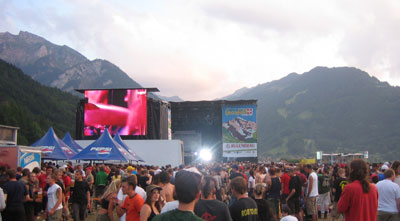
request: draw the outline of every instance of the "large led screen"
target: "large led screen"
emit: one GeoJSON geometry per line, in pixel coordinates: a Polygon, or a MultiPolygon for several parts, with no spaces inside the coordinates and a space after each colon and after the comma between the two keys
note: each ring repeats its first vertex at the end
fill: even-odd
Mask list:
{"type": "Polygon", "coordinates": [[[112,90],[86,90],[84,94],[88,101],[85,105],[84,110],[84,136],[88,137],[99,136],[103,133],[106,128],[108,128],[111,135],[115,135],[118,131],[121,136],[142,135],[146,135],[147,131],[147,93],[146,89],[114,89],[112,90]]]}

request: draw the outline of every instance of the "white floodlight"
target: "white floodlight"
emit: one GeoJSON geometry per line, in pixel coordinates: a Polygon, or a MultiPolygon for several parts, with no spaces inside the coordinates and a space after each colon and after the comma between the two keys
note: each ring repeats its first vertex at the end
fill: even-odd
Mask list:
{"type": "Polygon", "coordinates": [[[201,159],[205,161],[210,161],[212,158],[212,152],[208,149],[204,149],[200,150],[199,156],[200,158],[201,159]]]}

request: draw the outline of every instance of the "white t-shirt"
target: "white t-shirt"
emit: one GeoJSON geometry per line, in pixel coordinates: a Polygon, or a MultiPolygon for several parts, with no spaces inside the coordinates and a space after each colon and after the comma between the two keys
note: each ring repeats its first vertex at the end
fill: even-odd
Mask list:
{"type": "MultiPolygon", "coordinates": [[[[142,196],[142,197],[145,201],[147,197],[147,195],[143,188],[142,188],[138,186],[136,186],[135,191],[135,192],[141,196],[142,196]]],[[[117,197],[118,201],[122,201],[122,203],[124,202],[127,196],[126,194],[123,194],[122,189],[121,187],[118,192],[117,197]]],[[[124,213],[123,216],[120,217],[120,221],[125,221],[126,219],[126,213],[124,213]]]]}
{"type": "Polygon", "coordinates": [[[145,201],[147,197],[147,193],[146,192],[142,187],[138,186],[136,186],[135,191],[136,193],[140,195],[143,199],[145,201]]]}
{"type": "Polygon", "coordinates": [[[222,181],[221,176],[217,175],[213,176],[214,180],[215,178],[216,184],[216,189],[219,190],[220,189],[222,185],[222,181]]]}
{"type": "MultiPolygon", "coordinates": [[[[57,195],[57,191],[59,188],[61,192],[61,187],[58,185],[57,184],[53,184],[47,191],[47,195],[48,199],[47,208],[48,211],[52,210],[53,208],[56,204],[58,200],[57,195]]],[[[62,203],[57,207],[56,211],[63,208],[62,203]]],[[[62,197],[61,195],[60,197],[62,197]]]]}
{"type": "Polygon", "coordinates": [[[296,217],[289,215],[284,217],[280,220],[283,221],[298,221],[298,219],[296,217]]]}
{"type": "Polygon", "coordinates": [[[378,211],[380,211],[392,213],[398,213],[397,205],[397,201],[400,197],[400,187],[395,183],[388,179],[384,179],[386,180],[379,181],[376,185],[378,192],[379,196],[378,201],[378,211]]]}
{"type": "Polygon", "coordinates": [[[313,171],[314,172],[311,172],[308,178],[307,191],[309,190],[310,180],[311,179],[313,179],[313,184],[311,192],[309,195],[310,197],[314,197],[318,196],[318,178],[317,174],[313,171]]]}
{"type": "Polygon", "coordinates": [[[171,201],[166,203],[162,209],[160,213],[164,213],[178,208],[179,204],[179,201],[177,200],[173,201],[171,201]]]}
{"type": "Polygon", "coordinates": [[[255,188],[255,181],[254,177],[250,176],[249,175],[248,182],[248,189],[253,188],[255,188]]]}
{"type": "Polygon", "coordinates": [[[394,182],[399,185],[400,188],[400,175],[398,175],[397,177],[396,175],[394,182]]]}
{"type": "MultiPolygon", "coordinates": [[[[3,211],[5,208],[6,207],[5,202],[5,198],[4,193],[2,188],[0,188],[0,211],[3,211]]],[[[1,214],[0,216],[0,221],[1,221],[1,214]]]]}
{"type": "MultiPolygon", "coordinates": [[[[123,194],[122,189],[121,187],[118,192],[117,197],[118,201],[121,201],[122,203],[122,205],[125,200],[127,196],[127,194],[123,194]]],[[[125,221],[126,219],[126,213],[124,213],[123,216],[120,217],[120,221],[125,221]]]]}

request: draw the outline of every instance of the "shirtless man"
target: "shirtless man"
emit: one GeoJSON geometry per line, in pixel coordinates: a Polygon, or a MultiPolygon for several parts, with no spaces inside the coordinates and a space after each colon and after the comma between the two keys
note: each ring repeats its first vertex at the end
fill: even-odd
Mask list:
{"type": "Polygon", "coordinates": [[[162,198],[166,200],[166,202],[174,201],[173,195],[174,191],[174,185],[170,183],[170,176],[167,171],[162,171],[160,174],[160,180],[162,189],[161,194],[162,198]]]}

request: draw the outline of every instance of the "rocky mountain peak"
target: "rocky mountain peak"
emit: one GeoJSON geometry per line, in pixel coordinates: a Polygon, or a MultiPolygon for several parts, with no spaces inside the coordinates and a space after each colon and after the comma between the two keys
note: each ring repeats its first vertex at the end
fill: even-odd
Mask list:
{"type": "Polygon", "coordinates": [[[98,59],[91,61],[75,50],[65,45],[62,46],[56,45],[37,35],[23,31],[22,30],[18,35],[14,35],[7,32],[0,34],[0,58],[15,65],[20,68],[34,79],[45,85],[56,87],[66,91],[71,92],[78,88],[103,88],[107,87],[111,88],[136,87],[141,87],[138,83],[134,81],[125,73],[115,65],[105,60],[98,59]]]}
{"type": "Polygon", "coordinates": [[[29,32],[24,31],[20,31],[17,37],[18,37],[19,40],[22,40],[28,43],[43,43],[48,42],[45,39],[37,35],[33,34],[29,32]]]}

